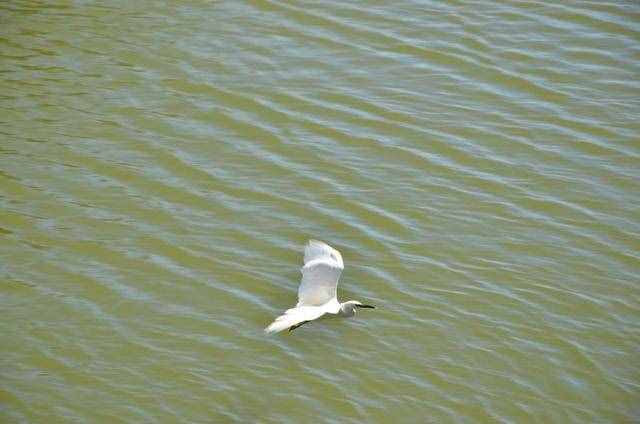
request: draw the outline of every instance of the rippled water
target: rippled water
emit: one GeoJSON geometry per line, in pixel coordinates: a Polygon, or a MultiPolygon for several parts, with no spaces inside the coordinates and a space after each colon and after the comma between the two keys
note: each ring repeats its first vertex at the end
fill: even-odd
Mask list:
{"type": "Polygon", "coordinates": [[[0,412],[3,422],[469,422],[618,423],[640,421],[640,143],[640,7],[636,1],[589,2],[489,1],[467,2],[143,2],[5,2],[0,5],[0,272],[3,321],[0,412]],[[350,320],[326,319],[286,334],[266,337],[261,329],[295,301],[304,242],[319,237],[342,251],[346,264],[338,296],[373,303],[379,307],[350,320]]]}

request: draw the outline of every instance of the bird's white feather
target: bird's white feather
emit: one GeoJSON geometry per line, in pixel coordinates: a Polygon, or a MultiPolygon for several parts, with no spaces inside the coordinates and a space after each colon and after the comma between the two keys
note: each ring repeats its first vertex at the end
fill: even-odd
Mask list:
{"type": "Polygon", "coordinates": [[[305,266],[301,269],[303,276],[298,291],[298,302],[297,307],[304,306],[320,306],[336,298],[338,281],[344,266],[340,252],[324,243],[312,239],[306,246],[304,258],[305,266]]]}
{"type": "Polygon", "coordinates": [[[338,267],[343,270],[344,266],[340,252],[327,244],[323,242],[316,240],[310,240],[305,247],[304,258],[304,263],[305,265],[310,262],[321,258],[324,259],[331,259],[337,262],[338,267]]]}
{"type": "Polygon", "coordinates": [[[268,333],[279,332],[305,321],[309,321],[314,320],[324,315],[326,311],[323,307],[303,306],[302,307],[298,307],[287,310],[284,314],[276,318],[273,323],[268,326],[265,330],[268,333]]]}
{"type": "Polygon", "coordinates": [[[304,260],[304,265],[301,270],[303,275],[298,291],[298,302],[295,308],[289,309],[282,315],[278,317],[264,330],[269,333],[278,332],[306,321],[311,321],[319,318],[326,313],[333,314],[342,313],[341,304],[337,301],[336,294],[338,281],[344,266],[340,252],[325,243],[311,239],[305,247],[304,260]]]}

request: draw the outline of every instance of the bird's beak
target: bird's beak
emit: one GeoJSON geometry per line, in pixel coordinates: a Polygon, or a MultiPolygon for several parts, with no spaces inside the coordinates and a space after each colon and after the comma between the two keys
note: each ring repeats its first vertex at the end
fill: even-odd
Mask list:
{"type": "Polygon", "coordinates": [[[375,306],[371,305],[369,305],[359,304],[361,305],[357,305],[357,307],[362,308],[376,309],[375,308],[375,306]]]}

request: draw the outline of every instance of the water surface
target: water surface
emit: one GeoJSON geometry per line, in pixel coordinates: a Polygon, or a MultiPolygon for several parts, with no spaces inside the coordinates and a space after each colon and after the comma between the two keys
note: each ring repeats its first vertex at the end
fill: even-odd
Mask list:
{"type": "Polygon", "coordinates": [[[3,422],[315,422],[338,423],[387,422],[497,422],[620,423],[640,420],[640,256],[640,80],[640,8],[636,2],[478,1],[470,2],[226,2],[6,2],[0,5],[0,306],[3,315],[0,412],[3,422]],[[379,306],[350,320],[324,320],[272,338],[261,331],[278,314],[295,303],[303,245],[310,238],[321,238],[340,250],[346,262],[338,296],[379,306]]]}

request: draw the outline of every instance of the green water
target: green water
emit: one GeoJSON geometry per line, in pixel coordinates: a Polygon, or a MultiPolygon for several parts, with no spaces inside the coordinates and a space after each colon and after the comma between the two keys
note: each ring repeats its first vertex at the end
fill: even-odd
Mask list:
{"type": "Polygon", "coordinates": [[[629,423],[640,419],[640,6],[634,1],[588,2],[484,1],[468,2],[273,2],[269,1],[171,2],[5,2],[0,5],[0,305],[3,321],[0,343],[0,421],[8,423],[221,422],[326,423],[629,423]],[[338,295],[378,306],[349,320],[325,319],[284,335],[266,336],[262,328],[295,303],[304,243],[311,238],[323,239],[341,251],[346,264],[338,295]]]}

